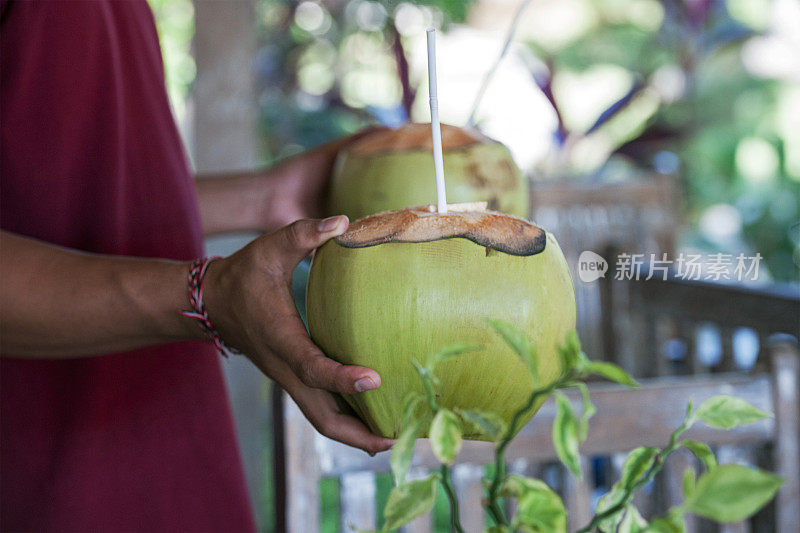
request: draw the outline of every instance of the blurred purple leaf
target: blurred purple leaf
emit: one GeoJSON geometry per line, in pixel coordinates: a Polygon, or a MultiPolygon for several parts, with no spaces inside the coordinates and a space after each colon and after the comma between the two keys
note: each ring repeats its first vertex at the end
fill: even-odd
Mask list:
{"type": "Polygon", "coordinates": [[[662,124],[655,123],[645,128],[641,134],[619,146],[614,152],[619,154],[624,155],[641,164],[645,164],[652,160],[653,155],[664,148],[664,146],[668,146],[686,134],[685,130],[666,127],[662,124]]]}
{"type": "Polygon", "coordinates": [[[409,118],[403,106],[399,104],[394,107],[385,107],[367,106],[366,109],[369,114],[380,124],[392,128],[397,128],[408,122],[409,118]]]}
{"type": "Polygon", "coordinates": [[[717,2],[714,0],[686,0],[684,3],[685,7],[686,17],[693,28],[700,28],[704,27],[709,17],[709,14],[712,8],[717,2]]]}
{"type": "Polygon", "coordinates": [[[626,107],[645,85],[641,80],[636,80],[627,93],[622,97],[613,103],[605,110],[601,114],[591,127],[586,131],[586,135],[591,134],[607,122],[620,111],[626,107]]]}
{"type": "Polygon", "coordinates": [[[737,22],[731,20],[727,20],[721,23],[716,24],[702,34],[700,42],[702,48],[706,54],[710,54],[719,49],[731,43],[742,41],[753,36],[756,32],[737,22]]]}
{"type": "Polygon", "coordinates": [[[555,100],[552,90],[552,78],[550,74],[552,70],[552,63],[548,60],[548,72],[533,72],[532,74],[535,82],[555,111],[557,119],[557,129],[555,133],[555,138],[559,146],[563,146],[567,136],[567,133],[559,107],[555,100]]]}
{"type": "Polygon", "coordinates": [[[397,67],[398,76],[402,89],[402,106],[405,112],[406,121],[410,120],[411,111],[416,95],[416,91],[411,87],[408,62],[402,42],[402,38],[393,20],[389,25],[393,40],[392,49],[397,67]]]}

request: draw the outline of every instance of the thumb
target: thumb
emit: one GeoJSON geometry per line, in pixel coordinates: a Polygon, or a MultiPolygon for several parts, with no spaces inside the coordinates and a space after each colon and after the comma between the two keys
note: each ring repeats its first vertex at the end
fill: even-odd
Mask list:
{"type": "Polygon", "coordinates": [[[292,268],[315,249],[331,239],[344,233],[349,225],[349,219],[344,215],[339,215],[320,220],[306,219],[296,221],[278,230],[276,236],[283,252],[280,256],[288,269],[292,268]]]}

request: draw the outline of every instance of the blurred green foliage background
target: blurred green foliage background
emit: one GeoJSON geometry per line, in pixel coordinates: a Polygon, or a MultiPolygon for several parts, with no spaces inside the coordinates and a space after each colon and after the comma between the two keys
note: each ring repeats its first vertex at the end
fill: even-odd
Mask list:
{"type": "MultiPolygon", "coordinates": [[[[680,178],[686,203],[682,247],[710,251],[761,253],[771,278],[797,281],[800,253],[800,48],[796,36],[800,8],[789,0],[535,0],[522,14],[513,44],[476,113],[476,124],[508,145],[532,179],[579,178],[606,181],[636,179],[642,175],[675,174],[680,178]],[[508,105],[519,106],[519,116],[507,110],[508,105]]],[[[436,0],[414,1],[318,0],[312,1],[258,0],[256,20],[261,44],[254,62],[259,90],[261,152],[265,164],[377,121],[390,125],[427,119],[423,40],[426,26],[440,28],[440,93],[444,121],[465,123],[482,76],[493,63],[520,1],[504,0],[436,0]],[[401,58],[408,62],[408,76],[402,76],[401,58]],[[477,41],[485,51],[475,53],[477,41]]],[[[191,50],[193,9],[190,0],[151,0],[159,24],[171,98],[180,121],[186,116],[194,72],[191,50]]]]}

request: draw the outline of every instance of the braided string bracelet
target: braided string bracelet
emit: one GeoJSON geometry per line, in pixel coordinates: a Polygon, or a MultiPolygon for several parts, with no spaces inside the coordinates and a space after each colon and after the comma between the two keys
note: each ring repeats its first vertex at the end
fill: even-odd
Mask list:
{"type": "Polygon", "coordinates": [[[180,315],[197,320],[201,328],[218,351],[222,356],[226,357],[230,354],[239,355],[242,353],[237,350],[227,346],[223,341],[220,335],[212,325],[205,307],[203,297],[203,286],[206,272],[210,264],[215,260],[220,259],[220,256],[212,256],[204,258],[199,258],[193,261],[190,269],[188,278],[189,294],[192,310],[182,310],[180,315]]]}

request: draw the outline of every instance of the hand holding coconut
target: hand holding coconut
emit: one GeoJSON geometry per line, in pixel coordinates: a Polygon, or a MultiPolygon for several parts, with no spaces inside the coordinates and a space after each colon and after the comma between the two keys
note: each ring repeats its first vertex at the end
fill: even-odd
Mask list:
{"type": "Polygon", "coordinates": [[[288,392],[318,431],[331,438],[372,453],[388,449],[393,441],[372,434],[362,422],[342,410],[329,392],[352,394],[374,389],[380,386],[382,380],[376,371],[363,366],[343,365],[326,357],[309,338],[295,307],[291,291],[291,278],[294,267],[313,250],[331,238],[341,235],[348,228],[348,220],[343,215],[322,220],[301,220],[254,241],[231,256],[212,263],[206,276],[205,299],[210,319],[227,344],[245,353],[260,369],[288,392]]]}
{"type": "MultiPolygon", "coordinates": [[[[363,138],[385,134],[388,128],[372,127],[315,148],[304,153],[285,159],[272,168],[223,176],[206,176],[196,181],[202,216],[203,228],[206,235],[245,230],[267,233],[300,219],[321,217],[325,214],[328,202],[328,189],[334,163],[339,154],[363,138]]],[[[342,210],[335,210],[329,214],[341,214],[342,210]]]]}

